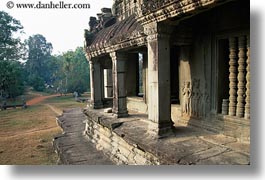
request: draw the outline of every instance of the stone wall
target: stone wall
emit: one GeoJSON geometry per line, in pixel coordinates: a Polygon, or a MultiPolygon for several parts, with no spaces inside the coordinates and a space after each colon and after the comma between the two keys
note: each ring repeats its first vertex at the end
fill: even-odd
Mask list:
{"type": "Polygon", "coordinates": [[[250,141],[250,122],[240,118],[228,116],[219,115],[217,116],[213,115],[207,119],[189,119],[181,117],[175,123],[180,125],[184,125],[196,127],[210,131],[215,133],[219,133],[235,138],[240,142],[245,143],[249,143],[250,141]]]}
{"type": "Polygon", "coordinates": [[[142,113],[146,113],[148,112],[148,108],[146,102],[145,104],[142,97],[127,97],[127,106],[128,110],[134,111],[142,113]]]}
{"type": "Polygon", "coordinates": [[[123,139],[120,135],[116,134],[114,130],[115,126],[119,127],[119,123],[112,123],[105,119],[107,121],[101,120],[99,115],[92,111],[88,111],[86,114],[88,119],[86,123],[85,134],[89,140],[96,144],[97,149],[102,151],[113,161],[117,164],[120,165],[124,164],[129,165],[158,165],[160,164],[158,160],[155,156],[150,153],[143,150],[134,144],[130,144],[123,139]]]}
{"type": "Polygon", "coordinates": [[[161,138],[149,128],[152,122],[148,121],[146,116],[139,116],[139,114],[135,114],[125,118],[116,118],[110,114],[102,112],[104,110],[99,110],[85,109],[84,112],[87,116],[86,125],[84,133],[88,140],[96,145],[96,149],[102,152],[113,161],[116,165],[177,165],[208,164],[249,164],[249,144],[238,143],[235,138],[224,136],[218,133],[214,133],[207,131],[202,131],[198,128],[184,127],[176,127],[173,136],[161,138]]]}
{"type": "MultiPolygon", "coordinates": [[[[222,104],[223,100],[228,100],[230,91],[229,83],[231,79],[229,72],[231,69],[229,59],[229,38],[234,37],[238,39],[242,36],[245,37],[249,35],[249,2],[245,1],[235,1],[215,8],[185,20],[179,24],[180,27],[185,25],[191,29],[191,35],[192,39],[189,45],[180,45],[179,64],[179,77],[180,81],[179,85],[181,108],[180,117],[178,123],[195,126],[234,137],[243,142],[250,140],[250,122],[249,118],[244,118],[237,116],[222,116],[222,104]],[[238,13],[233,13],[237,11],[238,13]]],[[[234,93],[239,99],[235,101],[242,99],[245,100],[238,91],[234,93]]],[[[236,63],[236,69],[243,69],[236,63]]],[[[235,56],[239,56],[237,51],[235,56]]],[[[244,74],[242,79],[246,79],[244,74]]],[[[243,84],[236,84],[236,86],[243,84]]]]}

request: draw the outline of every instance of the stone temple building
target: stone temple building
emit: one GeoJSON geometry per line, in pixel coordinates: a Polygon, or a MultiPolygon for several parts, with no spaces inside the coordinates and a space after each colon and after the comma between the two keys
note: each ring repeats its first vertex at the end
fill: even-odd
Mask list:
{"type": "MultiPolygon", "coordinates": [[[[250,0],[114,0],[112,8],[103,8],[97,17],[90,17],[89,29],[85,31],[85,48],[87,58],[90,64],[91,92],[91,101],[86,111],[89,121],[86,128],[86,132],[90,138],[104,150],[112,147],[106,142],[114,140],[103,138],[103,134],[110,137],[114,130],[130,119],[141,115],[147,125],[142,137],[147,133],[160,138],[173,136],[179,132],[175,127],[179,125],[205,130],[237,139],[238,142],[249,143],[250,139],[250,0]],[[99,127],[105,128],[106,132],[101,131],[99,127]]],[[[135,124],[135,133],[139,133],[137,129],[140,123],[132,123],[130,129],[135,124]]],[[[113,146],[109,153],[113,155],[113,146]]],[[[131,140],[125,140],[129,145],[131,140]]],[[[125,134],[120,134],[122,139],[125,134]]]]}

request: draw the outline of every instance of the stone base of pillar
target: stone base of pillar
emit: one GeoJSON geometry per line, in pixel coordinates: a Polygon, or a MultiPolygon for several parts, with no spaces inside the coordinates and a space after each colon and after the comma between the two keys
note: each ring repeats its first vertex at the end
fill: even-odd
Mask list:
{"type": "Polygon", "coordinates": [[[92,108],[95,109],[100,109],[104,107],[103,104],[103,102],[92,102],[92,108]]]}
{"type": "Polygon", "coordinates": [[[163,123],[157,123],[150,121],[148,126],[148,130],[152,133],[154,133],[160,138],[171,136],[174,136],[174,133],[173,128],[174,128],[172,120],[171,122],[163,123]]]}
{"type": "Polygon", "coordinates": [[[119,118],[128,117],[129,115],[127,110],[121,111],[117,111],[113,109],[112,108],[113,115],[117,118],[119,118]]]}

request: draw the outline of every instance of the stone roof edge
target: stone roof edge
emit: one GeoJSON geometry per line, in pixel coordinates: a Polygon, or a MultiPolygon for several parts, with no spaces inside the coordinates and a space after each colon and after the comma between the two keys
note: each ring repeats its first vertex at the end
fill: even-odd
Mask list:
{"type": "Polygon", "coordinates": [[[144,46],[147,42],[146,36],[142,34],[138,34],[138,35],[128,40],[115,44],[109,44],[106,46],[95,48],[92,49],[91,47],[85,47],[86,52],[89,59],[95,57],[115,51],[128,48],[135,46],[144,46]]]}

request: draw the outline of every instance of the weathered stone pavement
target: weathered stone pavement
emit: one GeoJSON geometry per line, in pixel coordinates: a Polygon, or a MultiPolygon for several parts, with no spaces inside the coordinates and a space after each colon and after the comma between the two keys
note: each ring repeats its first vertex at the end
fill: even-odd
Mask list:
{"type": "MultiPolygon", "coordinates": [[[[132,145],[139,147],[142,150],[151,153],[159,159],[160,164],[203,165],[250,165],[250,160],[249,143],[240,143],[234,138],[201,130],[201,129],[179,126],[175,128],[175,136],[160,139],[151,133],[147,131],[148,123],[145,119],[145,115],[133,114],[131,113],[130,117],[126,118],[115,119],[109,114],[103,112],[103,110],[93,110],[88,113],[94,113],[101,117],[99,123],[105,127],[112,127],[113,131],[127,142],[132,145]],[[115,124],[120,124],[118,126],[113,127],[115,124]]],[[[114,164],[102,151],[98,151],[93,143],[88,140],[83,134],[85,127],[84,121],[87,121],[87,117],[80,108],[64,111],[63,115],[58,118],[58,122],[65,132],[54,139],[54,146],[59,155],[61,164],[80,164],[95,165],[100,164],[107,165],[114,164]]]]}
{"type": "Polygon", "coordinates": [[[82,112],[81,108],[74,108],[76,109],[65,110],[62,116],[58,117],[57,121],[64,131],[62,135],[55,137],[53,144],[55,149],[59,156],[59,164],[72,165],[110,165],[114,163],[106,157],[101,151],[97,151],[94,144],[87,140],[83,134],[85,127],[83,121],[87,118],[82,112]]]}
{"type": "Polygon", "coordinates": [[[134,112],[130,112],[130,117],[116,119],[111,114],[105,113],[103,109],[97,110],[92,110],[86,109],[85,112],[89,117],[97,117],[97,123],[109,129],[119,136],[129,144],[139,148],[140,149],[145,152],[149,152],[159,159],[160,164],[164,165],[168,164],[173,165],[173,164],[186,165],[250,165],[250,143],[239,143],[236,138],[226,136],[221,134],[215,133],[192,127],[180,126],[176,126],[174,130],[174,135],[167,137],[161,139],[151,132],[148,128],[150,121],[148,121],[146,115],[134,112]]]}

